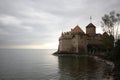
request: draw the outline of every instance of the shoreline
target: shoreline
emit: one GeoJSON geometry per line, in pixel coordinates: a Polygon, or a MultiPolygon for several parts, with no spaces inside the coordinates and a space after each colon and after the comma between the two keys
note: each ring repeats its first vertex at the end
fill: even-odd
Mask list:
{"type": "Polygon", "coordinates": [[[82,56],[91,57],[98,61],[99,61],[103,62],[111,67],[111,69],[109,73],[108,72],[105,78],[105,80],[114,80],[113,72],[114,73],[113,71],[115,67],[115,64],[111,61],[105,59],[96,55],[91,55],[84,53],[85,54],[81,53],[83,54],[79,53],[74,53],[70,52],[72,53],[66,52],[59,52],[57,51],[55,52],[51,55],[58,56],[78,56],[76,57],[82,56]]]}

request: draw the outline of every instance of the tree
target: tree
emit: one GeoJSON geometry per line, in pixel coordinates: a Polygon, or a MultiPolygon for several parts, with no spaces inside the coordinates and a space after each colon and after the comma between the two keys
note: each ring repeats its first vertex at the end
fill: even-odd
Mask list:
{"type": "Polygon", "coordinates": [[[103,50],[107,51],[107,52],[112,50],[114,46],[114,39],[112,35],[108,35],[107,32],[104,32],[102,37],[103,49],[103,50]]]}
{"type": "Polygon", "coordinates": [[[116,42],[115,50],[116,49],[115,51],[120,54],[120,40],[119,38],[116,42]]]}
{"type": "Polygon", "coordinates": [[[112,60],[116,63],[119,63],[120,65],[120,39],[118,39],[115,44],[116,44],[113,52],[112,53],[112,58],[111,56],[112,60]]]}
{"type": "Polygon", "coordinates": [[[102,24],[103,31],[108,33],[110,35],[114,36],[114,39],[117,40],[118,38],[119,33],[117,32],[119,32],[120,22],[120,13],[116,13],[113,11],[112,10],[109,14],[105,14],[102,18],[101,24],[102,24]]]}

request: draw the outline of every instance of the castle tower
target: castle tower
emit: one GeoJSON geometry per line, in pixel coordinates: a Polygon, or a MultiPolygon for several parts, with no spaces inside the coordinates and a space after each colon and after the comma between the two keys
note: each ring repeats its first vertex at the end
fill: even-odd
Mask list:
{"type": "Polygon", "coordinates": [[[76,28],[71,29],[71,33],[73,36],[72,41],[72,45],[74,48],[74,52],[79,53],[79,52],[83,52],[84,48],[85,44],[84,46],[85,41],[84,38],[85,34],[83,30],[77,25],[77,26],[74,27],[76,28]]]}
{"type": "Polygon", "coordinates": [[[86,28],[86,34],[91,35],[95,35],[96,33],[96,27],[91,23],[87,25],[86,28]]]}

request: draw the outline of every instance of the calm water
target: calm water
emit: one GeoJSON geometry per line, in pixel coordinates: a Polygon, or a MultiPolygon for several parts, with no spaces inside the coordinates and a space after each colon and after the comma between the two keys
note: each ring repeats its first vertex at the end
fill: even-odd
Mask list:
{"type": "Polygon", "coordinates": [[[56,50],[28,50],[30,49],[22,50],[16,50],[8,49],[10,50],[4,49],[0,49],[0,80],[102,80],[104,76],[104,74],[108,66],[103,63],[98,61],[96,61],[92,58],[84,57],[64,57],[59,57],[51,55],[56,50]]]}

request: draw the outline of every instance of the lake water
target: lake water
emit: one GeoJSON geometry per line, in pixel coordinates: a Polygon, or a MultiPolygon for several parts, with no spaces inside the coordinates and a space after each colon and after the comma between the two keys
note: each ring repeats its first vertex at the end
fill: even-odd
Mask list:
{"type": "Polygon", "coordinates": [[[66,56],[57,57],[59,56],[54,56],[51,54],[57,50],[44,50],[20,49],[0,49],[0,80],[103,80],[105,72],[106,72],[108,66],[104,63],[99,61],[94,60],[93,58],[87,57],[77,57],[73,56],[73,57],[68,56],[64,57],[66,56]]]}

